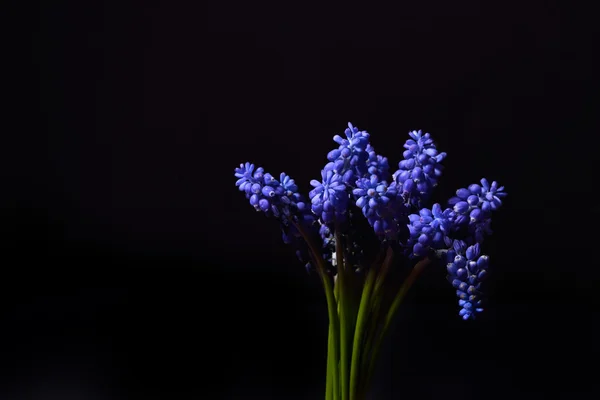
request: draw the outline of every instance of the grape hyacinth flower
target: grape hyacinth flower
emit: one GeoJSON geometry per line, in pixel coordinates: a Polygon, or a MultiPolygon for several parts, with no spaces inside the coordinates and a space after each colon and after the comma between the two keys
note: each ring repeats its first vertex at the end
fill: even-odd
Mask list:
{"type": "Polygon", "coordinates": [[[387,181],[389,177],[389,166],[388,159],[380,155],[376,154],[374,148],[369,144],[366,149],[368,155],[367,160],[367,170],[368,174],[372,175],[376,175],[381,181],[387,181]]]}
{"type": "Polygon", "coordinates": [[[489,256],[481,254],[484,237],[491,234],[492,213],[499,209],[506,194],[503,187],[486,179],[458,190],[445,209],[437,203],[428,208],[427,203],[442,174],[445,153],[438,150],[430,134],[419,131],[410,132],[397,170],[390,176],[389,159],[376,153],[370,142],[371,135],[349,123],[343,137],[337,134],[332,138],[339,146],[327,154],[327,163],[321,168],[321,180],[310,180],[311,188],[306,201],[293,178],[284,173],[276,177],[246,161],[235,169],[236,185],[254,209],[277,221],[281,228],[283,242],[293,246],[296,254],[308,271],[315,270],[323,284],[329,319],[329,333],[326,390],[326,400],[365,400],[382,342],[405,295],[423,269],[430,265],[439,265],[458,296],[459,316],[465,320],[472,320],[483,311],[484,293],[482,285],[489,268],[489,256]],[[407,257],[408,274],[399,287],[389,280],[404,274],[388,274],[398,256],[407,257]]]}
{"type": "Polygon", "coordinates": [[[348,128],[344,131],[346,139],[336,134],[332,140],[339,144],[339,148],[331,151],[326,158],[330,161],[323,170],[327,171],[331,170],[343,177],[343,183],[352,183],[353,178],[360,178],[368,172],[367,162],[369,155],[367,148],[369,144],[369,133],[365,131],[360,131],[350,123],[348,123],[348,128]]]}
{"type": "Polygon", "coordinates": [[[296,254],[309,270],[310,265],[309,258],[306,248],[306,244],[302,241],[300,233],[297,228],[298,224],[311,231],[315,220],[308,208],[293,179],[284,173],[280,173],[280,181],[274,179],[272,175],[264,172],[262,167],[255,169],[253,164],[247,162],[236,169],[234,174],[238,179],[236,183],[240,191],[244,192],[251,205],[258,211],[279,220],[282,232],[282,239],[284,243],[293,245],[296,249],[296,254]],[[292,224],[291,221],[295,221],[297,225],[292,224]]]}
{"type": "Polygon", "coordinates": [[[413,214],[409,215],[410,224],[408,226],[410,236],[408,242],[408,246],[412,251],[412,257],[424,256],[434,250],[441,249],[448,246],[451,241],[447,235],[451,232],[453,225],[454,212],[450,209],[442,210],[440,205],[436,202],[431,209],[425,208],[420,210],[419,214],[413,214]]]}
{"type": "Polygon", "coordinates": [[[461,308],[459,315],[465,320],[475,318],[477,314],[483,312],[483,304],[481,288],[481,283],[487,275],[487,271],[489,264],[489,257],[486,255],[480,255],[480,243],[468,247],[464,250],[464,244],[462,243],[453,247],[458,250],[448,251],[447,256],[448,260],[447,269],[448,274],[447,279],[456,290],[456,293],[459,298],[459,305],[461,308]]]}
{"type": "Polygon", "coordinates": [[[422,134],[422,130],[409,132],[410,137],[404,145],[405,150],[403,154],[404,160],[400,161],[398,165],[399,169],[394,174],[394,179],[398,185],[402,185],[403,191],[403,195],[407,197],[407,201],[413,205],[418,206],[429,198],[433,189],[437,184],[438,180],[442,173],[443,167],[440,162],[446,157],[446,153],[438,151],[429,133],[422,134]]]}
{"type": "Polygon", "coordinates": [[[343,182],[343,177],[331,171],[321,170],[322,182],[315,180],[311,180],[310,184],[315,188],[309,194],[312,205],[312,211],[326,223],[331,223],[335,220],[341,221],[345,220],[345,213],[348,203],[348,196],[346,192],[346,186],[343,182]]]}
{"type": "Polygon", "coordinates": [[[293,180],[283,173],[280,176],[287,186],[282,186],[270,173],[264,173],[264,168],[258,168],[253,175],[254,165],[247,162],[236,169],[235,176],[239,178],[236,184],[240,190],[245,192],[250,201],[250,203],[255,209],[277,217],[282,213],[289,215],[292,209],[296,210],[304,208],[304,205],[293,180]]]}
{"type": "Polygon", "coordinates": [[[456,195],[449,200],[449,204],[454,206],[454,211],[457,213],[456,222],[457,227],[465,225],[468,225],[470,233],[474,236],[470,240],[478,243],[482,243],[485,236],[492,234],[491,226],[491,213],[499,209],[502,204],[501,199],[506,196],[503,186],[499,187],[497,182],[495,181],[490,185],[487,179],[483,178],[480,181],[482,185],[472,184],[467,188],[462,188],[457,190],[456,195]]]}
{"type": "Polygon", "coordinates": [[[395,219],[397,210],[396,199],[397,193],[394,187],[390,187],[384,179],[380,181],[377,175],[372,175],[369,179],[365,178],[357,179],[356,184],[357,188],[352,191],[356,199],[356,206],[360,208],[377,235],[391,238],[396,236],[398,232],[398,224],[395,219]]]}

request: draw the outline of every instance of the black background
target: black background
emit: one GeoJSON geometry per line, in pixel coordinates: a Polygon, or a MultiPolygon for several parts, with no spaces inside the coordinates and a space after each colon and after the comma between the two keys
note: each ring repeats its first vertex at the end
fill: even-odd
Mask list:
{"type": "Polygon", "coordinates": [[[275,174],[285,170],[307,191],[310,178],[318,177],[334,135],[342,133],[348,120],[371,133],[373,146],[396,166],[409,129],[430,131],[447,156],[445,174],[434,199],[443,202],[457,189],[485,176],[504,184],[510,196],[494,221],[495,237],[485,244],[494,266],[489,308],[479,321],[465,323],[458,318],[455,297],[441,270],[428,270],[408,298],[382,360],[373,393],[376,399],[412,398],[589,398],[597,395],[598,275],[595,245],[599,208],[595,200],[597,109],[592,16],[557,3],[414,2],[388,7],[294,3],[202,2],[193,5],[89,2],[49,3],[28,11],[34,26],[24,52],[33,55],[33,73],[20,82],[35,85],[39,105],[24,117],[13,138],[22,151],[7,154],[9,183],[17,185],[3,199],[2,348],[3,399],[244,399],[310,399],[323,397],[327,322],[325,302],[316,276],[308,275],[283,243],[275,223],[254,212],[234,186],[233,168],[249,159],[275,174]],[[28,131],[32,119],[39,127],[28,131]]]}

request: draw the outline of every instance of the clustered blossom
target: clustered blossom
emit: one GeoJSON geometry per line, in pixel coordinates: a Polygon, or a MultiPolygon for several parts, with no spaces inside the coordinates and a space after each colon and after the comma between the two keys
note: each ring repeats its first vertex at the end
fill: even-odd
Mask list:
{"type": "Polygon", "coordinates": [[[262,212],[279,220],[281,224],[283,243],[295,245],[297,254],[300,260],[310,266],[309,258],[305,243],[301,240],[301,236],[295,225],[289,222],[293,221],[309,228],[314,224],[315,219],[308,209],[302,196],[298,192],[298,188],[293,178],[281,172],[279,180],[274,179],[272,175],[264,172],[262,167],[255,169],[255,165],[247,162],[235,170],[235,176],[239,179],[235,182],[240,191],[244,192],[249,202],[258,212],[262,212]]]}
{"type": "Polygon", "coordinates": [[[369,143],[370,134],[365,131],[360,131],[350,123],[348,123],[348,128],[344,131],[346,139],[336,134],[333,139],[339,145],[338,149],[334,149],[328,153],[327,158],[329,160],[324,169],[326,171],[332,171],[341,176],[344,183],[349,184],[353,184],[356,179],[361,177],[368,172],[368,168],[367,164],[370,156],[376,158],[373,151],[369,152],[368,149],[371,150],[369,143]]]}
{"type": "Polygon", "coordinates": [[[440,205],[436,202],[431,209],[423,208],[418,213],[409,215],[409,222],[408,227],[410,236],[407,245],[408,249],[412,250],[412,256],[421,256],[426,255],[432,250],[442,249],[452,243],[448,236],[454,227],[454,221],[455,213],[450,209],[442,210],[440,205]]]}
{"type": "Polygon", "coordinates": [[[289,216],[292,210],[297,209],[301,210],[305,207],[294,181],[283,172],[280,176],[280,181],[274,179],[272,175],[268,173],[264,173],[264,169],[260,167],[254,171],[254,165],[248,162],[235,169],[235,175],[238,179],[236,183],[240,191],[245,192],[246,196],[250,201],[250,203],[257,211],[261,211],[279,217],[282,213],[289,216]]]}
{"type": "Polygon", "coordinates": [[[489,266],[489,256],[479,254],[485,236],[491,234],[491,213],[499,209],[506,194],[495,180],[490,184],[484,177],[480,182],[458,190],[448,202],[451,207],[443,209],[437,202],[430,209],[422,206],[430,197],[443,171],[442,161],[446,158],[446,152],[439,152],[429,133],[418,131],[409,132],[410,137],[404,144],[403,160],[398,163],[398,170],[390,176],[388,159],[376,153],[370,142],[370,135],[349,123],[344,132],[345,138],[336,134],[333,139],[339,146],[327,154],[328,162],[321,171],[321,180],[310,180],[312,189],[309,193],[310,208],[299,192],[295,181],[282,172],[277,180],[261,168],[254,169],[254,165],[247,162],[235,170],[236,184],[255,209],[280,221],[283,241],[295,245],[299,259],[310,269],[309,255],[297,227],[301,225],[312,235],[322,240],[321,256],[331,265],[333,274],[337,263],[335,254],[336,228],[344,235],[346,261],[357,270],[361,269],[363,252],[361,246],[362,232],[357,232],[351,203],[358,207],[380,241],[400,244],[410,258],[446,255],[448,279],[456,291],[461,309],[459,315],[466,320],[483,311],[481,285],[489,266]]]}
{"type": "Polygon", "coordinates": [[[447,252],[450,259],[448,267],[449,280],[456,289],[461,309],[460,314],[464,319],[475,318],[476,314],[483,311],[481,296],[481,281],[486,274],[489,263],[489,256],[479,256],[480,248],[485,236],[491,234],[491,213],[499,208],[502,204],[501,198],[505,197],[504,187],[499,187],[495,180],[490,185],[486,178],[482,178],[481,185],[475,184],[469,185],[468,189],[464,188],[457,190],[457,195],[449,200],[449,204],[453,206],[442,211],[440,204],[434,204],[431,210],[423,208],[416,214],[409,215],[409,238],[407,244],[407,251],[411,257],[420,257],[430,254],[435,251],[447,252]],[[457,240],[454,236],[462,236],[464,240],[457,240]]]}
{"type": "Polygon", "coordinates": [[[398,214],[398,209],[401,205],[397,201],[397,192],[394,186],[389,186],[385,180],[380,180],[376,174],[368,178],[361,178],[356,181],[356,189],[352,190],[356,200],[356,206],[360,208],[377,235],[392,238],[398,234],[399,229],[397,220],[398,214]]]}
{"type": "Polygon", "coordinates": [[[343,177],[330,170],[321,170],[322,181],[311,180],[310,184],[315,188],[308,194],[311,200],[313,213],[320,217],[324,223],[331,223],[335,221],[342,222],[345,220],[345,213],[347,209],[348,201],[348,196],[346,190],[346,186],[343,182],[343,177]]]}
{"type": "Polygon", "coordinates": [[[385,181],[389,180],[389,166],[388,159],[380,155],[376,154],[374,148],[369,144],[366,149],[368,155],[367,162],[367,170],[368,174],[372,175],[376,175],[380,180],[385,181]]]}
{"type": "Polygon", "coordinates": [[[491,234],[491,214],[499,208],[502,204],[501,198],[505,197],[504,187],[499,187],[495,180],[490,184],[486,178],[480,180],[481,184],[472,184],[465,188],[457,189],[456,196],[449,199],[449,204],[454,206],[452,210],[454,227],[451,231],[463,234],[465,240],[453,240],[453,247],[447,252],[451,258],[454,253],[453,266],[448,266],[449,280],[456,289],[461,309],[459,314],[465,319],[473,318],[483,310],[481,296],[481,282],[487,273],[487,269],[489,265],[489,257],[485,255],[479,255],[480,247],[484,240],[485,236],[491,234]]]}
{"type": "Polygon", "coordinates": [[[459,315],[466,320],[470,318],[474,319],[477,314],[483,312],[483,301],[481,297],[481,283],[487,275],[487,270],[489,263],[489,257],[486,255],[480,255],[480,243],[467,247],[463,241],[454,240],[453,249],[447,252],[447,264],[448,280],[456,290],[456,293],[459,299],[458,303],[461,308],[459,315]]]}
{"type": "MultiPolygon", "coordinates": [[[[390,199],[395,200],[396,196],[395,186],[388,186],[386,180],[389,175],[389,166],[387,158],[377,154],[369,142],[370,136],[368,132],[361,130],[349,123],[344,132],[346,138],[336,135],[332,139],[340,146],[327,154],[328,161],[322,172],[323,182],[311,181],[311,185],[315,187],[309,194],[315,214],[320,217],[322,222],[330,225],[335,221],[344,223],[347,219],[347,202],[351,193],[364,187],[365,180],[377,179],[378,186],[387,188],[385,193],[378,193],[384,198],[379,201],[381,207],[373,206],[370,211],[363,210],[364,214],[368,219],[376,234],[382,238],[394,236],[398,230],[395,226],[393,206],[397,208],[395,201],[388,205],[383,203],[390,199]],[[317,192],[323,186],[331,187],[331,183],[335,183],[335,201],[326,204],[327,200],[324,196],[319,196],[323,192],[317,192]],[[340,185],[344,185],[343,190],[340,185]]],[[[358,195],[354,194],[354,200],[358,203],[365,194],[358,195]]]]}
{"type": "Polygon", "coordinates": [[[457,215],[456,220],[456,225],[468,225],[469,231],[473,236],[474,241],[478,243],[482,243],[485,236],[492,234],[491,226],[491,215],[492,211],[496,211],[502,204],[501,199],[506,196],[503,186],[499,187],[497,182],[495,181],[490,185],[487,179],[484,178],[480,180],[481,184],[472,184],[467,188],[461,188],[456,191],[457,196],[453,197],[449,200],[449,204],[454,206],[454,210],[457,215]]]}
{"type": "Polygon", "coordinates": [[[439,153],[429,133],[422,134],[422,130],[409,132],[411,139],[408,139],[404,145],[405,150],[403,154],[404,160],[400,161],[398,165],[399,169],[394,174],[394,179],[397,184],[402,187],[402,192],[410,204],[418,206],[429,198],[434,187],[437,186],[437,182],[442,173],[443,167],[440,162],[447,156],[445,152],[439,153]]]}

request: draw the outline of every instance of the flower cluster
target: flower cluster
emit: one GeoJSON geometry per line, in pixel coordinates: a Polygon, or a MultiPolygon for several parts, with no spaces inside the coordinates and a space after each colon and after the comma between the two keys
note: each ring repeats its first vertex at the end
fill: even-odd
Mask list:
{"type": "Polygon", "coordinates": [[[356,189],[352,190],[356,200],[356,206],[360,208],[375,232],[378,236],[395,237],[398,232],[398,224],[395,219],[397,215],[396,211],[398,208],[396,200],[397,193],[394,187],[390,187],[385,180],[379,180],[378,176],[374,174],[369,178],[362,178],[356,181],[356,189]]]}
{"type": "Polygon", "coordinates": [[[460,310],[459,315],[466,320],[470,318],[474,319],[477,314],[483,311],[483,304],[481,288],[481,282],[486,278],[489,261],[489,257],[485,255],[480,255],[480,243],[467,247],[465,242],[456,240],[454,242],[453,249],[447,252],[447,264],[448,280],[456,290],[459,301],[460,310]]]}
{"type": "Polygon", "coordinates": [[[398,232],[398,223],[396,218],[401,210],[396,200],[397,194],[394,184],[388,186],[387,179],[389,175],[389,164],[387,158],[377,154],[369,142],[370,136],[368,132],[362,131],[348,122],[348,127],[344,132],[346,139],[336,134],[333,139],[340,146],[336,149],[330,151],[327,157],[329,162],[325,166],[322,172],[322,182],[310,181],[315,188],[309,194],[315,214],[320,217],[323,223],[331,225],[334,220],[340,223],[347,222],[348,200],[352,193],[354,200],[380,238],[391,238],[396,236],[398,232]]]}
{"type": "Polygon", "coordinates": [[[367,162],[367,170],[368,174],[372,175],[376,175],[380,180],[385,181],[389,180],[389,166],[388,159],[380,155],[376,154],[374,148],[369,144],[366,149],[368,155],[367,162]]]}
{"type": "Polygon", "coordinates": [[[418,213],[409,215],[409,222],[408,226],[409,232],[409,239],[407,243],[407,248],[412,251],[411,257],[417,257],[426,255],[433,250],[442,249],[452,243],[448,236],[454,228],[454,221],[455,213],[450,209],[442,210],[440,205],[436,202],[431,209],[423,208],[418,213]]]}
{"type": "Polygon", "coordinates": [[[492,232],[490,227],[491,223],[491,213],[499,208],[502,204],[501,199],[506,196],[503,186],[499,187],[497,182],[495,181],[490,185],[487,179],[483,178],[480,184],[472,184],[467,188],[458,189],[456,193],[457,195],[449,200],[449,204],[454,206],[454,210],[456,214],[456,225],[461,226],[468,225],[471,234],[475,242],[482,243],[484,239],[485,235],[490,235],[492,232]]]}
{"type": "Polygon", "coordinates": [[[346,190],[346,186],[343,182],[343,176],[338,174],[331,170],[321,170],[322,181],[311,180],[310,184],[315,188],[308,194],[311,200],[313,213],[320,217],[324,223],[331,223],[335,221],[341,222],[345,221],[345,213],[348,203],[348,196],[346,190]]]}
{"type": "Polygon", "coordinates": [[[442,173],[443,167],[440,162],[446,157],[446,152],[439,153],[429,133],[422,134],[422,130],[409,132],[411,139],[408,139],[404,145],[405,150],[403,154],[404,160],[400,161],[398,165],[399,169],[393,175],[395,182],[402,187],[402,193],[405,197],[407,202],[415,206],[419,206],[429,198],[434,187],[437,186],[437,182],[442,173]]]}
{"type": "Polygon", "coordinates": [[[348,263],[361,270],[363,251],[361,247],[365,242],[362,232],[358,232],[355,217],[362,214],[382,244],[399,244],[410,258],[447,255],[448,279],[456,289],[461,309],[460,314],[464,319],[474,318],[482,309],[481,282],[486,274],[489,262],[488,256],[479,254],[485,236],[491,234],[491,213],[499,209],[506,194],[495,180],[491,184],[484,178],[480,182],[458,190],[449,201],[450,207],[444,209],[437,203],[430,208],[422,206],[430,197],[442,173],[446,152],[439,152],[429,133],[412,131],[404,145],[403,160],[398,163],[398,169],[390,176],[388,159],[376,153],[370,142],[370,134],[349,123],[344,136],[336,135],[332,138],[339,146],[327,154],[328,161],[321,171],[321,180],[310,180],[312,188],[308,195],[310,206],[299,193],[295,181],[282,172],[278,179],[249,163],[242,164],[235,170],[236,184],[255,209],[275,218],[281,222],[284,243],[296,244],[298,257],[304,262],[309,259],[306,246],[298,245],[302,238],[299,226],[304,227],[309,234],[321,239],[321,257],[329,263],[334,274],[337,262],[335,253],[336,229],[340,229],[348,263]],[[360,209],[360,213],[353,212],[353,204],[360,209]]]}
{"type": "Polygon", "coordinates": [[[370,134],[365,131],[360,131],[350,123],[348,123],[348,128],[344,131],[346,139],[336,134],[332,140],[339,144],[338,148],[333,150],[328,153],[327,158],[329,160],[324,169],[326,171],[332,171],[336,174],[342,177],[341,181],[347,184],[353,184],[357,178],[364,176],[368,171],[368,165],[369,157],[377,158],[369,144],[370,134]]]}
{"type": "Polygon", "coordinates": [[[239,179],[235,182],[240,191],[244,192],[251,205],[258,211],[275,218],[281,222],[282,237],[283,243],[295,245],[297,257],[309,268],[310,264],[307,249],[296,226],[292,221],[309,229],[314,225],[315,218],[310,212],[302,196],[298,192],[298,188],[294,180],[283,172],[278,180],[274,179],[272,175],[264,172],[262,167],[255,169],[255,165],[247,162],[235,170],[235,176],[239,179]]]}
{"type": "Polygon", "coordinates": [[[246,196],[250,201],[250,203],[257,211],[261,211],[279,218],[280,214],[290,215],[292,210],[301,210],[306,206],[301,200],[297,186],[292,178],[283,173],[280,176],[280,181],[274,179],[272,175],[264,172],[264,168],[260,167],[254,171],[254,165],[248,162],[235,169],[235,175],[238,179],[236,183],[240,191],[245,192],[246,196]]]}
{"type": "Polygon", "coordinates": [[[460,314],[464,319],[474,318],[476,314],[482,311],[481,302],[481,281],[486,274],[489,261],[489,256],[479,256],[480,248],[485,236],[491,234],[491,213],[499,208],[502,203],[500,199],[506,196],[503,187],[499,187],[496,181],[491,184],[483,177],[481,185],[473,184],[468,187],[457,190],[457,195],[448,201],[453,207],[442,210],[440,204],[434,204],[431,210],[423,208],[416,214],[409,215],[409,238],[407,242],[407,252],[411,258],[425,256],[437,251],[447,252],[450,258],[448,268],[450,282],[456,288],[461,308],[460,314]]]}

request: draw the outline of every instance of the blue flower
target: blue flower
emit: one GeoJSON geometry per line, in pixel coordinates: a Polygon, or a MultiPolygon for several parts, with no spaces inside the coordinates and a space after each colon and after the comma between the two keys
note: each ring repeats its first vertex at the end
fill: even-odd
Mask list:
{"type": "Polygon", "coordinates": [[[295,183],[294,179],[291,179],[291,177],[282,172],[280,175],[280,179],[279,181],[282,187],[284,188],[286,196],[291,197],[298,192],[298,187],[295,183]]]}
{"type": "Polygon", "coordinates": [[[255,169],[253,164],[247,162],[236,169],[234,174],[238,179],[235,184],[244,192],[250,203],[257,211],[263,212],[268,216],[273,217],[279,221],[282,232],[283,243],[290,244],[296,249],[296,253],[307,269],[311,267],[309,259],[307,246],[296,226],[300,225],[312,235],[316,234],[315,217],[306,206],[306,202],[298,192],[298,188],[293,179],[285,173],[281,173],[278,181],[270,173],[265,173],[263,168],[255,169]]]}
{"type": "Polygon", "coordinates": [[[254,169],[254,165],[248,162],[244,164],[240,164],[240,167],[235,169],[235,175],[238,179],[236,182],[236,186],[239,187],[239,190],[245,192],[246,198],[250,198],[251,194],[251,187],[255,182],[253,176],[254,169]]]}
{"type": "Polygon", "coordinates": [[[448,235],[453,229],[453,224],[454,212],[449,208],[442,211],[441,206],[437,203],[430,209],[426,208],[422,208],[418,214],[410,214],[408,227],[410,236],[407,244],[409,248],[412,246],[412,256],[417,257],[422,256],[428,253],[432,250],[446,248],[450,242],[448,235]]]}
{"type": "Polygon", "coordinates": [[[449,200],[449,204],[454,205],[461,203],[467,203],[472,209],[475,207],[481,208],[485,212],[496,210],[502,205],[502,198],[506,197],[507,193],[504,190],[504,186],[499,187],[497,182],[495,181],[490,185],[487,179],[483,178],[480,180],[481,184],[472,184],[467,188],[462,188],[457,190],[456,195],[449,200]]]}
{"type": "Polygon", "coordinates": [[[381,237],[392,238],[396,237],[399,229],[396,219],[398,207],[396,200],[397,193],[394,187],[388,185],[385,180],[379,180],[378,175],[373,175],[369,178],[361,178],[356,181],[356,187],[353,191],[356,201],[356,206],[360,208],[377,235],[381,237]]]}
{"type": "Polygon", "coordinates": [[[236,183],[240,190],[244,192],[250,203],[257,211],[263,212],[270,216],[280,219],[282,215],[288,218],[306,218],[307,211],[305,201],[298,192],[298,188],[293,179],[284,173],[280,173],[280,181],[276,180],[271,174],[265,173],[262,167],[255,169],[253,164],[247,162],[236,169],[234,174],[238,179],[236,183]]]}
{"type": "Polygon", "coordinates": [[[312,211],[323,220],[324,223],[332,223],[336,218],[340,222],[345,221],[345,212],[347,208],[348,199],[348,195],[346,191],[346,186],[343,182],[343,177],[331,171],[321,170],[322,182],[315,180],[311,180],[310,184],[315,188],[308,194],[312,204],[312,211]]]}
{"type": "Polygon", "coordinates": [[[349,122],[348,127],[345,132],[346,139],[336,134],[333,139],[339,145],[338,149],[332,150],[327,156],[329,163],[324,167],[325,171],[332,171],[343,177],[342,181],[346,184],[353,184],[355,179],[365,176],[368,172],[368,167],[367,162],[369,157],[368,148],[370,135],[365,131],[360,131],[349,122]]]}
{"type": "Polygon", "coordinates": [[[506,197],[506,193],[503,186],[500,188],[495,180],[490,185],[486,178],[482,178],[480,184],[472,184],[467,188],[461,188],[456,191],[456,195],[449,200],[449,204],[454,206],[454,210],[456,214],[455,222],[457,226],[468,225],[469,231],[472,235],[475,242],[482,243],[486,235],[491,235],[491,212],[499,209],[502,204],[502,198],[506,197]]]}
{"type": "Polygon", "coordinates": [[[483,312],[483,302],[481,288],[482,282],[486,277],[489,264],[489,257],[486,255],[480,255],[480,243],[465,248],[464,242],[455,241],[454,245],[454,249],[447,252],[447,278],[454,288],[459,299],[458,303],[461,308],[458,314],[465,320],[475,318],[477,314],[483,312]]]}
{"type": "MultiPolygon", "coordinates": [[[[349,149],[351,153],[357,153],[365,151],[369,142],[369,133],[365,131],[360,131],[349,122],[348,123],[348,128],[344,131],[346,138],[342,138],[341,136],[337,135],[334,136],[333,140],[340,145],[339,151],[341,152],[345,149],[349,149]]],[[[338,157],[336,154],[332,156],[328,156],[328,160],[332,161],[338,157]]],[[[330,155],[333,153],[332,151],[330,155]]]]}
{"type": "Polygon", "coordinates": [[[411,139],[407,140],[404,146],[405,150],[403,154],[404,160],[400,161],[398,165],[399,169],[393,175],[397,184],[402,186],[402,194],[406,197],[408,202],[416,206],[429,198],[434,187],[437,186],[437,182],[442,173],[443,167],[440,162],[446,157],[446,153],[438,151],[429,133],[422,134],[422,130],[409,132],[411,139]]]}
{"type": "Polygon", "coordinates": [[[387,181],[389,177],[389,166],[388,159],[380,155],[376,154],[373,147],[369,144],[366,149],[368,155],[367,162],[368,173],[371,175],[376,175],[382,181],[387,181]]]}
{"type": "Polygon", "coordinates": [[[319,231],[319,233],[321,237],[323,245],[323,247],[326,247],[330,245],[334,240],[334,236],[330,228],[325,224],[321,224],[319,231]]]}

